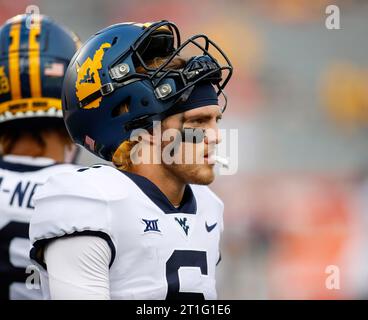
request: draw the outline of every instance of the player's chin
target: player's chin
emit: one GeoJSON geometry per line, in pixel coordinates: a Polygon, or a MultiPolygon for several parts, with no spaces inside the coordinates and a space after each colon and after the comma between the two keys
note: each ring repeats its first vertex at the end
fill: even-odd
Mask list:
{"type": "Polygon", "coordinates": [[[193,173],[191,176],[191,182],[189,182],[193,184],[206,185],[211,184],[214,180],[215,178],[214,165],[206,164],[201,164],[199,165],[195,165],[195,169],[192,171],[193,173]]]}
{"type": "Polygon", "coordinates": [[[207,185],[213,182],[215,178],[214,166],[207,163],[203,164],[176,164],[166,165],[167,169],[174,175],[187,184],[192,184],[207,185]]]}

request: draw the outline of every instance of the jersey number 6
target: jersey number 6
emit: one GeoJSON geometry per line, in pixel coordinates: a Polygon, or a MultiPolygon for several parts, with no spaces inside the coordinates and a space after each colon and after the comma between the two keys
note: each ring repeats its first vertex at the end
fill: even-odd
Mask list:
{"type": "Polygon", "coordinates": [[[166,298],[168,300],[187,300],[191,299],[198,300],[205,300],[203,293],[181,292],[179,291],[180,287],[179,276],[178,272],[180,267],[199,267],[202,275],[208,275],[207,259],[205,251],[179,250],[175,250],[166,263],[166,277],[168,285],[168,290],[166,298]]]}

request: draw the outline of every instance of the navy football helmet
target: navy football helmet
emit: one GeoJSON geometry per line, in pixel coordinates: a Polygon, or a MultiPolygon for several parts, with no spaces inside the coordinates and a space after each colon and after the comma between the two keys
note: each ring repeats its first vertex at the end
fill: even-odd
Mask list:
{"type": "Polygon", "coordinates": [[[76,35],[64,27],[56,23],[49,16],[24,14],[13,17],[0,27],[0,124],[20,119],[45,117],[52,118],[59,118],[62,125],[61,91],[64,75],[68,65],[74,54],[80,46],[80,41],[76,35]]]}
{"type": "Polygon", "coordinates": [[[181,112],[180,104],[186,101],[195,85],[204,81],[210,82],[217,90],[217,96],[222,93],[232,74],[232,65],[223,51],[205,35],[196,35],[181,43],[179,30],[174,23],[164,20],[159,22],[142,24],[134,23],[123,23],[114,25],[100,31],[87,40],[73,58],[67,70],[63,87],[62,101],[64,118],[68,130],[75,143],[80,144],[96,155],[110,162],[112,155],[122,142],[129,139],[133,130],[139,128],[150,129],[154,121],[162,120],[169,115],[181,112]],[[189,47],[197,49],[200,53],[190,58],[181,69],[170,67],[170,63],[189,47]],[[163,58],[161,64],[153,67],[151,61],[158,57],[163,58]],[[123,105],[128,105],[128,110],[121,112],[123,105]]]}

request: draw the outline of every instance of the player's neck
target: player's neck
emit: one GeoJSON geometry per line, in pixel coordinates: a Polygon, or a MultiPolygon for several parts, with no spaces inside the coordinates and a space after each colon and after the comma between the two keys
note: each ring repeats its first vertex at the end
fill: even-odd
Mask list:
{"type": "Polygon", "coordinates": [[[157,165],[149,165],[144,165],[134,166],[131,171],[136,174],[143,176],[148,179],[156,185],[165,195],[171,203],[175,206],[179,206],[182,200],[184,193],[186,184],[178,179],[177,177],[167,174],[162,168],[157,165]]]}
{"type": "Polygon", "coordinates": [[[63,162],[65,149],[64,145],[60,139],[58,138],[56,134],[48,134],[43,136],[43,138],[45,145],[43,146],[38,142],[30,135],[25,135],[17,140],[7,154],[33,157],[43,157],[50,158],[58,162],[63,162]]]}

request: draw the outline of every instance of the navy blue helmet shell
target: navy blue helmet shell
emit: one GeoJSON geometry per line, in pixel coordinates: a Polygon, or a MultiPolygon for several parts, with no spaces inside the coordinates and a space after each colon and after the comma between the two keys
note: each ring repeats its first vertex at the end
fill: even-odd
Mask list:
{"type": "Polygon", "coordinates": [[[194,87],[199,83],[210,82],[216,89],[217,95],[223,94],[223,90],[232,75],[232,65],[222,50],[205,35],[196,35],[181,43],[179,29],[171,22],[163,20],[159,22],[142,24],[136,23],[122,23],[111,26],[98,32],[87,40],[73,58],[67,70],[63,85],[62,102],[64,118],[68,131],[74,142],[83,146],[96,155],[110,162],[112,155],[122,142],[129,139],[133,130],[140,128],[150,129],[154,120],[162,120],[169,114],[180,112],[180,105],[187,100],[194,87]],[[200,50],[201,54],[190,58],[182,68],[171,68],[170,63],[188,46],[193,46],[200,50]],[[165,62],[155,68],[148,62],[157,57],[163,58],[165,62]],[[223,58],[224,64],[220,64],[211,52],[223,58]],[[122,105],[127,105],[129,109],[121,113],[122,105]]]}

